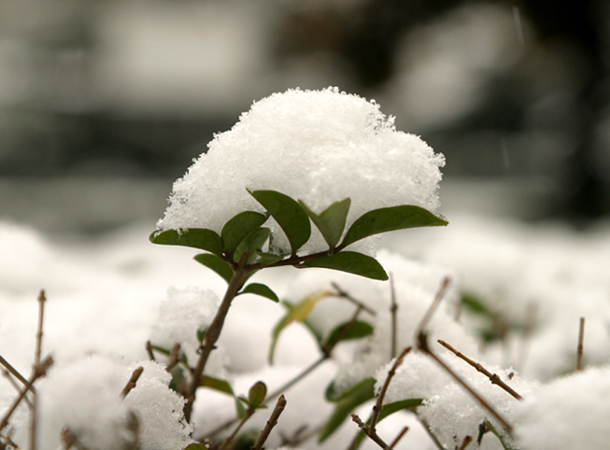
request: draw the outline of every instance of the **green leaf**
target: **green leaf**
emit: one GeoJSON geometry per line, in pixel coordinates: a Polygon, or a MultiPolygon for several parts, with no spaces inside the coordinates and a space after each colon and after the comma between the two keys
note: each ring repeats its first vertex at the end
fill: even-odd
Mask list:
{"type": "Polygon", "coordinates": [[[328,348],[340,341],[353,340],[362,338],[373,334],[374,328],[369,323],[361,321],[350,321],[342,324],[333,329],[325,341],[324,346],[328,348]]]}
{"type": "Polygon", "coordinates": [[[334,203],[325,210],[319,216],[310,210],[305,203],[299,200],[301,206],[319,230],[331,249],[334,249],[339,241],[344,230],[347,216],[350,206],[351,200],[348,198],[342,201],[334,203]]]}
{"type": "Polygon", "coordinates": [[[379,262],[371,257],[357,252],[343,251],[329,256],[325,256],[304,262],[302,266],[311,267],[326,268],[341,271],[358,275],[377,280],[387,281],[388,276],[379,262]]]}
{"type": "Polygon", "coordinates": [[[176,245],[196,248],[208,251],[218,255],[222,254],[223,247],[221,237],[215,232],[209,229],[193,228],[188,229],[159,231],[153,232],[149,238],[152,243],[163,245],[176,245]]]}
{"type": "Polygon", "coordinates": [[[203,375],[199,387],[207,387],[216,391],[227,394],[233,397],[234,399],[237,414],[240,419],[244,417],[246,413],[246,411],[244,407],[235,395],[233,390],[230,384],[225,380],[203,375]]]}
{"type": "MultiPolygon", "coordinates": [[[[384,404],[378,417],[377,423],[378,423],[390,415],[403,410],[413,408],[422,405],[424,399],[409,399],[401,401],[385,404],[384,404]]],[[[361,431],[358,435],[355,446],[354,445],[353,450],[358,449],[362,442],[366,438],[365,434],[361,431]]],[[[371,418],[365,423],[370,424],[371,418]]]]}
{"type": "Polygon", "coordinates": [[[259,258],[260,256],[259,263],[260,263],[262,268],[266,267],[279,261],[283,259],[283,257],[284,256],[271,253],[258,252],[259,258]]]}
{"type": "Polygon", "coordinates": [[[272,341],[269,356],[269,363],[273,364],[274,351],[280,334],[287,326],[293,322],[304,322],[311,311],[318,301],[333,294],[327,291],[315,294],[306,297],[298,303],[294,305],[291,305],[284,303],[289,310],[287,313],[276,326],[273,331],[272,337],[272,341]]]}
{"type": "Polygon", "coordinates": [[[370,211],[364,214],[353,223],[347,233],[341,245],[342,249],[343,248],[359,240],[369,236],[390,231],[416,227],[439,226],[447,225],[448,222],[423,208],[411,205],[403,205],[401,206],[383,208],[370,211]]]}
{"type": "Polygon", "coordinates": [[[266,385],[262,381],[258,381],[250,388],[248,396],[248,402],[251,409],[255,409],[264,403],[267,393],[267,389],[266,385]]]}
{"type": "Polygon", "coordinates": [[[372,378],[367,378],[352,387],[336,398],[335,402],[336,404],[333,412],[320,431],[318,437],[318,442],[321,443],[330,436],[333,432],[337,430],[349,415],[353,412],[355,408],[367,401],[374,398],[374,390],[375,380],[372,378]]]}
{"type": "Polygon", "coordinates": [[[196,334],[199,344],[203,344],[203,342],[205,338],[205,336],[208,330],[208,327],[204,327],[202,328],[198,328],[196,334]]]}
{"type": "Polygon", "coordinates": [[[267,220],[268,216],[266,215],[251,211],[245,211],[238,214],[227,222],[224,226],[221,233],[224,251],[229,255],[233,255],[238,245],[250,234],[256,230],[267,220]]]}
{"type": "Polygon", "coordinates": [[[489,309],[479,298],[474,295],[466,293],[463,293],[461,297],[461,303],[465,308],[474,313],[480,315],[491,317],[493,314],[489,309]]]}
{"type": "Polygon", "coordinates": [[[204,253],[195,256],[194,259],[198,262],[204,265],[209,268],[215,272],[220,276],[229,284],[233,275],[233,270],[229,264],[225,261],[219,257],[213,254],[208,253],[204,253]]]}
{"type": "Polygon", "coordinates": [[[194,443],[189,445],[183,450],[208,450],[208,447],[201,443],[194,443]]]}
{"type": "Polygon", "coordinates": [[[240,261],[243,254],[248,252],[248,263],[254,263],[258,257],[258,253],[269,237],[271,232],[270,228],[259,228],[248,235],[241,241],[235,250],[233,257],[234,262],[240,261]]]}
{"type": "Polygon", "coordinates": [[[309,219],[306,213],[296,201],[284,194],[275,191],[267,190],[249,192],[271,215],[275,219],[286,235],[291,246],[292,253],[295,254],[308,240],[311,234],[311,227],[309,219]]]}
{"type": "Polygon", "coordinates": [[[259,283],[251,283],[244,288],[239,294],[249,293],[261,296],[269,299],[275,302],[279,302],[278,296],[267,286],[263,284],[259,283]]]}
{"type": "Polygon", "coordinates": [[[520,450],[515,446],[509,441],[513,439],[511,439],[510,435],[505,434],[501,434],[493,425],[489,420],[485,420],[485,425],[489,431],[491,431],[498,439],[502,445],[505,450],[520,450]]]}

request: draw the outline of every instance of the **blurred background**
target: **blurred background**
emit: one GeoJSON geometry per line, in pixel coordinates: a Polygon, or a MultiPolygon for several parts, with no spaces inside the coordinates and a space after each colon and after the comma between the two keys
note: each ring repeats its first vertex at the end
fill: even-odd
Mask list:
{"type": "Polygon", "coordinates": [[[203,150],[216,132],[227,131],[254,100],[288,88],[316,89],[331,86],[378,101],[384,113],[396,116],[397,129],[417,134],[448,159],[441,194],[444,210],[459,209],[529,220],[561,219],[584,225],[610,214],[610,87],[607,67],[610,55],[610,2],[591,0],[476,1],[427,0],[0,0],[0,218],[33,225],[51,233],[98,233],[136,221],[154,221],[162,215],[173,182],[203,150]]]}

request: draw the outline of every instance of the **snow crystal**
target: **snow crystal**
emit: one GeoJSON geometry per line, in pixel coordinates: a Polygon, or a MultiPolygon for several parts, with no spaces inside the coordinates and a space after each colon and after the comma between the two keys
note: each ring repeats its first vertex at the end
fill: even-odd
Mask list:
{"type": "MultiPolygon", "coordinates": [[[[375,102],[341,92],[335,87],[318,91],[290,90],[272,95],[254,104],[231,130],[217,135],[208,145],[209,149],[197,159],[184,176],[175,182],[165,215],[157,224],[158,229],[208,228],[219,232],[227,221],[243,210],[265,211],[246,190],[277,190],[296,199],[301,199],[314,211],[319,213],[333,203],[349,197],[353,200],[347,226],[365,212],[377,208],[409,204],[417,205],[433,211],[439,206],[438,189],[444,157],[434,151],[417,136],[395,130],[392,117],[386,117],[375,102]]],[[[312,252],[326,249],[324,241],[318,237],[306,250],[312,252]]],[[[277,245],[286,245],[283,235],[279,232],[277,245]]],[[[279,231],[278,226],[271,222],[272,231],[279,231]]]]}
{"type": "MultiPolygon", "coordinates": [[[[167,387],[171,377],[156,363],[147,361],[129,366],[116,359],[95,355],[51,368],[49,375],[41,380],[37,386],[40,398],[39,447],[44,450],[54,450],[60,446],[61,433],[67,426],[82,446],[91,449],[123,448],[125,444],[134,441],[135,436],[128,426],[130,410],[136,415],[139,426],[139,438],[143,450],[173,450],[183,448],[191,442],[190,435],[192,428],[183,422],[181,412],[185,401],[167,387]],[[137,366],[144,366],[144,371],[136,386],[123,401],[120,394],[137,366]]],[[[26,423],[16,424],[17,442],[26,439],[28,427],[26,423]]]]}
{"type": "Polygon", "coordinates": [[[515,429],[518,443],[529,450],[568,450],[577,449],[590,450],[607,448],[610,440],[610,430],[608,426],[610,422],[610,366],[592,368],[557,379],[533,392],[519,407],[517,413],[519,421],[515,429]]]}

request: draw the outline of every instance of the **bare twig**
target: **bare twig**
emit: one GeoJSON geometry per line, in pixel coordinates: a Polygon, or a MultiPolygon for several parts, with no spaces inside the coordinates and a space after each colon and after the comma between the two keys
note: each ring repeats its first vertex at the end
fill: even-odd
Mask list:
{"type": "Polygon", "coordinates": [[[39,365],[41,361],[42,343],[43,331],[44,309],[45,304],[46,300],[45,291],[41,290],[38,297],[39,307],[39,314],[38,329],[36,337],[35,365],[39,365]]]}
{"type": "Polygon", "coordinates": [[[19,450],[19,446],[12,440],[10,436],[0,434],[0,440],[2,440],[6,442],[4,443],[16,450],[19,450]]]}
{"type": "Polygon", "coordinates": [[[78,450],[89,450],[87,446],[86,448],[80,441],[77,436],[69,427],[65,427],[61,433],[61,438],[65,446],[63,450],[68,450],[72,448],[76,448],[78,450]]]}
{"type": "MultiPolygon", "coordinates": [[[[7,371],[20,381],[24,386],[28,386],[28,381],[4,358],[0,355],[0,364],[5,367],[7,371]]],[[[35,389],[32,389],[32,392],[35,392],[35,389]]]]}
{"type": "Polygon", "coordinates": [[[265,442],[269,436],[272,430],[277,423],[279,417],[282,413],[285,407],[287,402],[283,394],[279,398],[273,411],[265,426],[261,432],[254,446],[251,447],[251,450],[260,450],[265,442]]]}
{"type": "Polygon", "coordinates": [[[446,276],[443,280],[440,288],[433,302],[426,313],[419,325],[415,333],[416,337],[421,335],[424,330],[427,326],[440,302],[444,297],[450,282],[450,277],[446,276]]]}
{"type": "Polygon", "coordinates": [[[416,414],[417,419],[424,429],[432,441],[439,450],[447,450],[442,444],[437,436],[433,432],[431,427],[427,421],[418,414],[416,414]]]}
{"type": "Polygon", "coordinates": [[[409,426],[405,426],[398,434],[389,446],[390,449],[394,449],[395,447],[398,443],[404,436],[409,430],[409,426]]]}
{"type": "Polygon", "coordinates": [[[473,437],[469,435],[468,435],[466,436],[465,436],[461,444],[457,450],[465,450],[468,445],[473,441],[473,437]]]}
{"type": "Polygon", "coordinates": [[[230,448],[233,441],[243,426],[252,416],[255,412],[255,409],[248,408],[244,417],[240,420],[238,425],[232,433],[227,437],[218,450],[222,450],[226,448],[230,448]]]}
{"type": "Polygon", "coordinates": [[[396,358],[397,348],[397,312],[398,306],[396,300],[396,295],[395,291],[394,280],[392,275],[390,272],[389,276],[391,296],[391,304],[390,308],[391,318],[391,353],[390,355],[391,359],[396,358]]]}
{"type": "MultiPolygon", "coordinates": [[[[8,371],[3,369],[2,372],[3,376],[5,376],[11,385],[15,388],[18,393],[21,393],[21,387],[15,380],[8,371]]],[[[23,398],[25,403],[26,402],[29,408],[33,407],[32,403],[27,396],[23,398]]]]}
{"type": "Polygon", "coordinates": [[[176,343],[172,348],[169,355],[168,361],[166,367],[166,371],[169,372],[177,365],[179,364],[180,360],[180,353],[181,347],[179,343],[176,343]]]}
{"type": "Polygon", "coordinates": [[[26,395],[31,389],[34,382],[41,377],[44,376],[53,363],[53,359],[52,356],[48,356],[37,366],[39,367],[34,367],[33,373],[27,383],[25,388],[15,400],[0,422],[0,431],[4,429],[8,423],[10,418],[26,395]]]}
{"type": "Polygon", "coordinates": [[[497,385],[503,389],[515,398],[519,400],[523,400],[523,397],[519,394],[502,380],[499,375],[489,372],[485,367],[464,355],[449,344],[442,340],[438,340],[439,345],[440,344],[452,352],[458,357],[462,359],[477,370],[478,372],[482,373],[488,377],[492,383],[497,385]]]}
{"type": "MultiPolygon", "coordinates": [[[[39,370],[41,363],[42,344],[43,334],[44,312],[45,304],[46,300],[45,291],[41,290],[38,297],[39,309],[37,334],[36,335],[36,344],[34,364],[34,373],[39,370]]],[[[38,405],[38,397],[34,395],[31,402],[30,423],[30,450],[36,450],[38,438],[37,437],[38,405]]],[[[23,398],[26,398],[25,393],[23,398]]]]}
{"type": "Polygon", "coordinates": [[[129,394],[131,390],[135,388],[136,386],[137,381],[142,374],[144,369],[142,366],[138,366],[133,372],[130,379],[129,380],[122,391],[120,395],[122,399],[123,399],[129,394]]]}
{"type": "Polygon", "coordinates": [[[389,450],[390,446],[384,442],[382,438],[378,436],[376,432],[371,432],[369,426],[364,423],[357,414],[351,414],[352,419],[365,434],[372,440],[380,446],[383,450],[389,450]]]}
{"type": "Polygon", "coordinates": [[[388,373],[385,380],[376,402],[373,408],[373,412],[370,423],[368,426],[370,432],[375,433],[376,431],[376,426],[379,415],[383,407],[383,403],[386,393],[391,381],[395,374],[397,369],[402,363],[406,355],[411,351],[412,347],[406,347],[396,359],[394,363],[388,373]]]}
{"type": "Polygon", "coordinates": [[[577,352],[577,358],[576,371],[581,371],[582,369],[583,347],[584,335],[585,321],[585,317],[580,317],[579,334],[577,352]]]}
{"type": "Polygon", "coordinates": [[[145,346],[146,351],[148,356],[151,361],[155,361],[156,360],[153,352],[152,344],[150,340],[147,340],[145,346]]]}
{"type": "Polygon", "coordinates": [[[349,301],[368,313],[374,317],[377,313],[372,309],[360,301],[356,299],[347,292],[340,287],[337,283],[331,281],[331,285],[336,291],[335,296],[347,299],[349,301]]]}

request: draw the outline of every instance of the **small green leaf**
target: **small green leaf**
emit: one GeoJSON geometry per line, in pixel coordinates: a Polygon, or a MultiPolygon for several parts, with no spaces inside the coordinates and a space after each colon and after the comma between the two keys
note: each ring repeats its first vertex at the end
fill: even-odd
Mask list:
{"type": "Polygon", "coordinates": [[[299,200],[301,206],[319,230],[331,249],[334,249],[339,241],[344,230],[347,216],[350,206],[351,200],[348,198],[342,201],[334,203],[319,215],[316,214],[309,209],[305,203],[299,200]]]}
{"type": "Polygon", "coordinates": [[[489,309],[479,298],[474,295],[466,293],[463,293],[461,297],[461,305],[470,311],[476,314],[484,316],[492,317],[493,313],[489,309]]]}
{"type": "Polygon", "coordinates": [[[208,251],[218,255],[222,254],[223,247],[221,237],[215,232],[209,229],[191,228],[190,229],[158,231],[153,232],[149,238],[152,243],[163,245],[176,245],[196,248],[208,251]]]}
{"type": "Polygon", "coordinates": [[[275,302],[279,302],[278,296],[267,286],[263,284],[259,283],[251,283],[244,288],[239,294],[249,293],[261,296],[269,299],[275,302]]]}
{"type": "Polygon", "coordinates": [[[196,333],[199,344],[203,344],[204,339],[208,329],[208,327],[204,327],[202,328],[198,328],[196,333]]]}
{"type": "Polygon", "coordinates": [[[325,347],[329,347],[334,346],[337,342],[342,341],[359,339],[373,334],[374,328],[369,323],[361,321],[350,321],[342,324],[333,329],[324,343],[325,347]]]}
{"type": "Polygon", "coordinates": [[[204,265],[209,268],[215,272],[220,276],[229,284],[233,275],[233,270],[229,264],[225,261],[219,257],[213,254],[208,253],[204,253],[195,256],[194,259],[198,262],[204,265]]]}
{"type": "Polygon", "coordinates": [[[258,253],[269,237],[271,232],[270,228],[259,228],[248,235],[241,241],[235,250],[233,257],[234,262],[240,261],[243,254],[247,253],[249,254],[248,263],[254,263],[258,257],[258,253]]]}
{"type": "Polygon", "coordinates": [[[448,222],[423,208],[411,205],[403,205],[401,206],[383,208],[370,211],[364,214],[353,223],[347,233],[341,245],[342,249],[343,248],[359,240],[377,234],[397,230],[416,227],[441,226],[447,225],[448,222]]]}
{"type": "Polygon", "coordinates": [[[493,425],[489,420],[485,420],[485,425],[489,431],[491,431],[498,439],[505,450],[520,450],[515,446],[509,441],[512,441],[511,437],[508,433],[504,434],[500,433],[493,425]]]}
{"type": "Polygon", "coordinates": [[[293,254],[308,241],[311,234],[311,227],[309,219],[306,213],[296,201],[284,194],[275,191],[267,190],[249,192],[274,218],[287,236],[293,254]]]}
{"type": "MultiPolygon", "coordinates": [[[[390,415],[402,410],[409,409],[422,405],[424,399],[406,399],[408,400],[399,401],[387,404],[384,404],[378,417],[377,423],[378,423],[390,415]]],[[[356,443],[352,450],[358,449],[362,442],[366,438],[365,434],[361,431],[356,439],[356,443]]],[[[371,418],[365,423],[370,424],[371,418]]]]}
{"type": "Polygon", "coordinates": [[[194,443],[189,445],[183,450],[208,450],[208,447],[201,443],[194,443]]]}
{"type": "Polygon", "coordinates": [[[329,256],[324,256],[319,258],[304,262],[302,266],[311,267],[326,268],[341,271],[358,275],[377,280],[387,281],[388,276],[379,262],[371,257],[357,252],[343,251],[329,256]]]}
{"type": "Polygon", "coordinates": [[[374,398],[374,390],[375,380],[372,378],[367,378],[349,389],[336,398],[334,410],[329,418],[323,426],[318,435],[318,442],[321,443],[331,435],[335,431],[336,431],[349,415],[353,412],[355,408],[367,401],[374,398]]]}
{"type": "Polygon", "coordinates": [[[233,396],[235,396],[233,389],[227,381],[205,375],[203,375],[200,384],[201,387],[207,387],[214,390],[233,396]]]}
{"type": "Polygon", "coordinates": [[[272,341],[269,356],[269,363],[273,364],[274,351],[280,334],[289,324],[295,321],[304,322],[311,311],[318,301],[324,298],[332,295],[333,294],[327,291],[315,294],[306,297],[298,303],[294,305],[285,304],[289,309],[287,313],[276,326],[273,331],[272,337],[272,341]]]}
{"type": "Polygon", "coordinates": [[[224,226],[221,233],[224,251],[229,255],[233,255],[238,245],[250,234],[257,230],[266,221],[268,216],[266,215],[251,211],[245,211],[238,214],[227,222],[224,226]]]}
{"type": "Polygon", "coordinates": [[[260,262],[262,268],[266,267],[279,261],[283,259],[283,257],[284,256],[271,253],[258,252],[259,258],[259,264],[260,262]]]}
{"type": "Polygon", "coordinates": [[[267,389],[266,385],[262,381],[258,381],[250,388],[248,396],[248,402],[251,409],[255,409],[261,405],[262,405],[265,400],[267,393],[267,389]]]}

